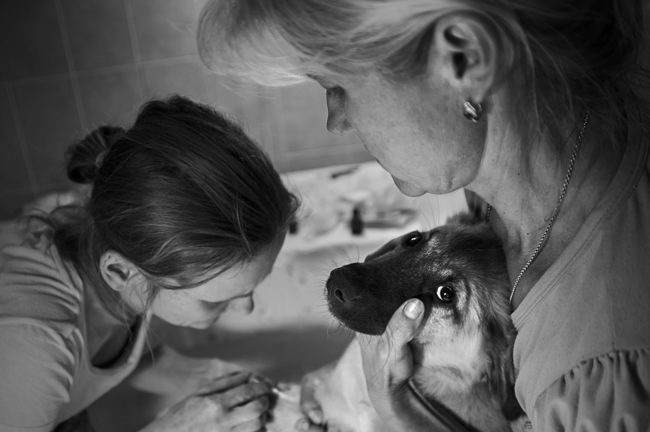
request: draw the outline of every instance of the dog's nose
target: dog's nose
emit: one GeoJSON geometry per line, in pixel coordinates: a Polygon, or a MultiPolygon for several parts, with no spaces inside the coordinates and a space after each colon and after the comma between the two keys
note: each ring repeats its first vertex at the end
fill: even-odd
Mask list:
{"type": "Polygon", "coordinates": [[[359,264],[351,264],[349,265],[335,269],[331,272],[326,285],[329,301],[345,305],[349,304],[359,297],[358,287],[362,286],[366,279],[360,269],[359,264]]]}

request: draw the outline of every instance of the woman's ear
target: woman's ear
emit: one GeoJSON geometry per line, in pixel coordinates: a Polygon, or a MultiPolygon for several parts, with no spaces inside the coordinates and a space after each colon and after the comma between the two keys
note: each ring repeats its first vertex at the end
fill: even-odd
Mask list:
{"type": "Polygon", "coordinates": [[[104,281],[114,290],[120,292],[124,291],[135,279],[141,276],[141,272],[132,262],[113,250],[105,251],[101,256],[99,265],[101,274],[104,281]]]}
{"type": "Polygon", "coordinates": [[[454,13],[440,18],[436,23],[429,58],[429,68],[442,76],[450,85],[458,90],[463,96],[477,102],[483,102],[493,89],[496,82],[499,49],[498,36],[491,26],[472,14],[466,13],[454,13]]]}

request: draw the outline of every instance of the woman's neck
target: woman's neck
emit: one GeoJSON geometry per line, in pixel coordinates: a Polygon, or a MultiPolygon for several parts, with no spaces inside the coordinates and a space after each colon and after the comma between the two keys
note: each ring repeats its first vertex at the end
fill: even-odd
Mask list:
{"type": "MultiPolygon", "coordinates": [[[[521,139],[515,133],[507,132],[493,142],[497,145],[487,146],[481,173],[469,188],[485,199],[493,208],[491,223],[504,245],[511,282],[515,279],[539,242],[543,232],[548,227],[550,218],[557,206],[559,195],[563,185],[579,130],[573,131],[574,127],[569,127],[563,132],[564,142],[556,143],[546,135],[532,145],[521,145],[521,139]]],[[[617,171],[625,146],[612,144],[610,134],[604,132],[595,121],[586,125],[581,147],[577,155],[575,167],[562,204],[545,245],[533,264],[526,272],[513,299],[513,306],[518,305],[530,288],[561,253],[597,204],[617,171]]],[[[576,129],[582,128],[582,119],[577,119],[574,124],[576,129]]],[[[622,131],[616,136],[622,136],[622,131]]]]}

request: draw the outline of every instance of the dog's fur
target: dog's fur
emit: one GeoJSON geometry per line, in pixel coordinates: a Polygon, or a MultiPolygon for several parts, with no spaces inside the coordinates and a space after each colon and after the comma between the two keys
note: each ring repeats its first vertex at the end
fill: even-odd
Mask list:
{"type": "MultiPolygon", "coordinates": [[[[423,397],[441,403],[467,424],[481,431],[497,431],[510,430],[510,423],[523,414],[514,397],[513,388],[514,376],[512,360],[512,347],[515,330],[510,318],[510,306],[508,300],[509,284],[503,252],[499,240],[486,223],[478,222],[468,215],[454,217],[444,225],[427,232],[413,232],[393,240],[366,258],[364,262],[350,264],[333,270],[327,283],[327,298],[330,310],[345,326],[357,332],[375,335],[383,333],[390,318],[400,305],[409,298],[420,298],[425,304],[424,322],[411,345],[415,361],[414,381],[423,397]]],[[[326,415],[337,429],[362,431],[378,429],[369,426],[374,415],[368,402],[358,346],[352,345],[317,393],[326,415]],[[346,399],[353,413],[344,415],[346,399]],[[346,391],[335,388],[342,385],[347,387],[346,391]],[[354,385],[346,384],[352,378],[354,385]]]]}

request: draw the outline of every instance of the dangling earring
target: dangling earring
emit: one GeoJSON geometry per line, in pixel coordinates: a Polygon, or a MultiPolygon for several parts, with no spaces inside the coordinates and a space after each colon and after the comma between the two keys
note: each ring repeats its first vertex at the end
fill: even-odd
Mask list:
{"type": "Polygon", "coordinates": [[[463,104],[463,115],[469,120],[475,123],[479,121],[483,113],[483,105],[478,102],[473,102],[468,98],[463,104]]]}

